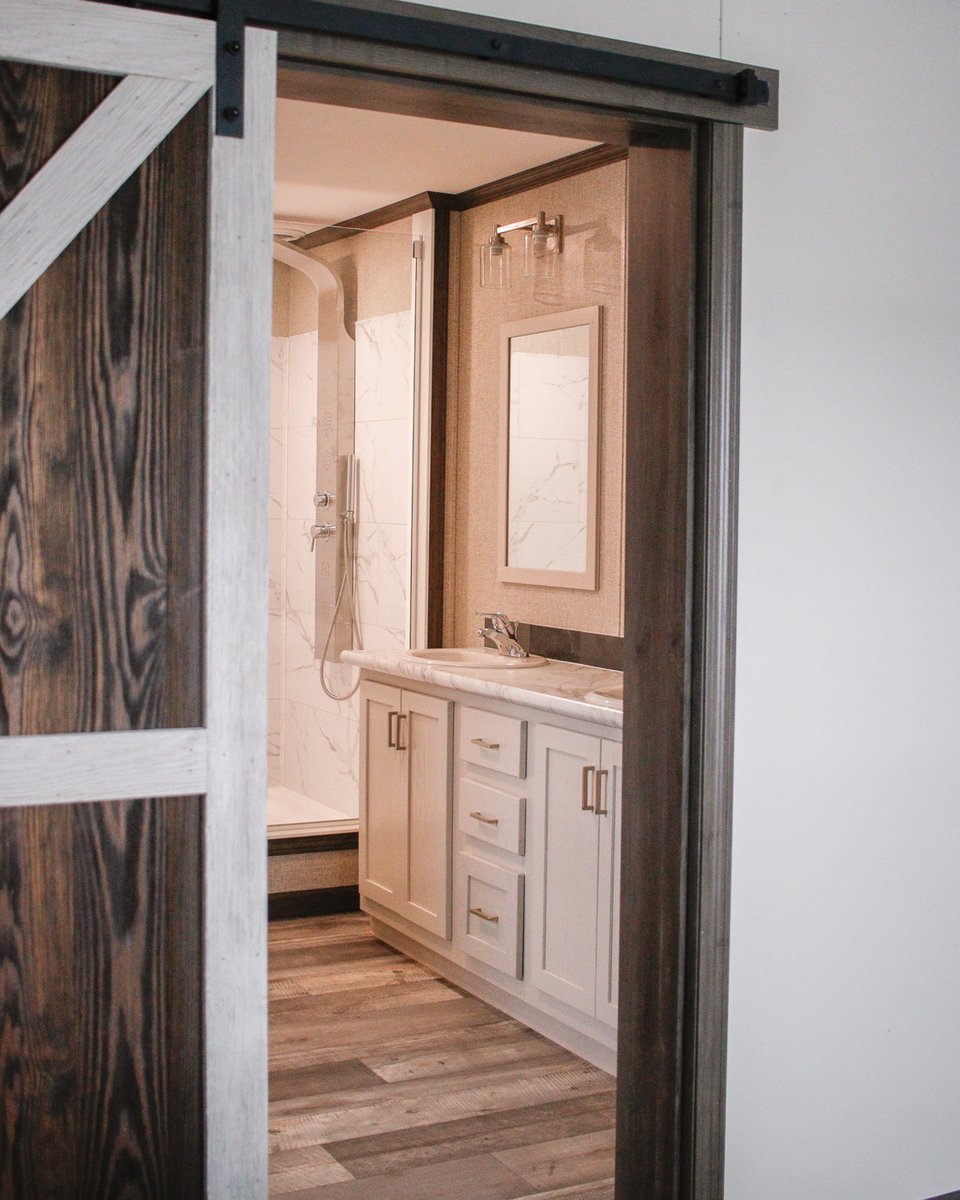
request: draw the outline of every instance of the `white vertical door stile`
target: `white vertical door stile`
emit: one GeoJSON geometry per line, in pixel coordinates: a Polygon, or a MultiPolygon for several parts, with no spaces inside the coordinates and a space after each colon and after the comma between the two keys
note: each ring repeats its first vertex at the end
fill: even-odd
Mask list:
{"type": "MultiPolygon", "coordinates": [[[[205,629],[204,728],[0,737],[0,807],[165,796],[204,796],[204,945],[203,966],[206,1195],[211,1200],[265,1200],[267,1193],[266,900],[266,678],[268,417],[273,147],[276,58],[276,34],[249,29],[245,49],[245,135],[241,140],[210,135],[210,195],[196,197],[209,214],[208,391],[206,417],[206,521],[195,533],[206,546],[205,629]]],[[[215,82],[215,22],[80,0],[0,0],[0,60],[121,76],[121,81],[0,214],[0,318],[14,305],[215,82]]]]}
{"type": "Polygon", "coordinates": [[[269,407],[269,354],[272,302],[272,239],[276,34],[248,28],[245,47],[244,138],[211,137],[207,447],[206,617],[206,715],[210,761],[204,826],[205,1047],[207,1192],[211,1200],[267,1196],[267,1148],[266,815],[269,407]]]}

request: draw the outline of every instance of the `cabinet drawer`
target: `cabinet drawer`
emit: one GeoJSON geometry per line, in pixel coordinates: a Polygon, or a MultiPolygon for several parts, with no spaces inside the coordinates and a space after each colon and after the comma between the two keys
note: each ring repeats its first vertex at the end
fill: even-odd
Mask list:
{"type": "Polygon", "coordinates": [[[522,941],[524,876],[460,851],[457,864],[457,884],[458,909],[455,922],[454,943],[464,952],[514,978],[522,978],[522,941]]]}
{"type": "Polygon", "coordinates": [[[518,778],[524,778],[526,774],[526,762],[527,722],[519,719],[461,705],[459,728],[459,752],[462,760],[518,778]]]}
{"type": "Polygon", "coordinates": [[[473,778],[462,777],[459,782],[458,809],[458,827],[464,834],[517,855],[525,854],[525,799],[473,778]]]}

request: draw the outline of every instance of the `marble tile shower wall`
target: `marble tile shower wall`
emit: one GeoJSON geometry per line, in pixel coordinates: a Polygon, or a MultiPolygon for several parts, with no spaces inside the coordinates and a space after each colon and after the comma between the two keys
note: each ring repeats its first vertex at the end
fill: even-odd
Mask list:
{"type": "MultiPolygon", "coordinates": [[[[314,499],[317,457],[317,334],[305,333],[272,341],[270,507],[269,783],[283,785],[355,818],[359,800],[359,699],[331,700],[321,688],[313,557],[309,549],[309,527],[315,518],[314,499]]],[[[375,649],[401,649],[406,645],[411,477],[412,380],[411,375],[412,329],[410,314],[402,312],[357,323],[355,449],[360,465],[361,488],[358,515],[358,594],[363,644],[375,649]]],[[[326,676],[334,691],[346,692],[356,677],[354,668],[328,663],[326,676]]],[[[323,604],[320,637],[324,637],[329,606],[323,604]]],[[[322,436],[327,436],[326,406],[321,404],[322,436]]],[[[335,429],[329,428],[332,455],[335,429]]]]}
{"type": "Polygon", "coordinates": [[[375,650],[399,650],[408,646],[409,602],[409,548],[412,492],[411,455],[413,400],[413,319],[408,311],[356,322],[356,406],[355,447],[360,473],[358,540],[358,593],[364,648],[375,650]]]}

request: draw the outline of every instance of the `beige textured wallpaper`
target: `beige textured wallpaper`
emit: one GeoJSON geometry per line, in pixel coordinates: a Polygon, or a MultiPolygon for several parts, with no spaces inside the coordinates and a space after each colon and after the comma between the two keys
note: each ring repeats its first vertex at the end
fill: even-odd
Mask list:
{"type": "Polygon", "coordinates": [[[412,278],[411,248],[413,232],[413,220],[407,217],[376,229],[318,247],[310,252],[312,256],[330,267],[343,282],[347,309],[345,316],[348,329],[352,332],[354,322],[410,309],[412,278]]]}
{"type": "Polygon", "coordinates": [[[445,641],[453,645],[474,645],[478,610],[502,609],[519,621],[612,635],[623,635],[623,442],[625,165],[622,161],[465,212],[459,222],[457,277],[451,304],[451,329],[456,351],[451,364],[448,441],[445,641]],[[593,305],[602,305],[599,498],[599,585],[596,592],[497,582],[496,556],[498,508],[499,332],[502,323],[593,305]],[[538,284],[522,276],[522,235],[508,235],[513,246],[513,288],[504,291],[479,288],[479,247],[495,226],[533,217],[539,209],[564,216],[566,237],[555,280],[538,284]]]}

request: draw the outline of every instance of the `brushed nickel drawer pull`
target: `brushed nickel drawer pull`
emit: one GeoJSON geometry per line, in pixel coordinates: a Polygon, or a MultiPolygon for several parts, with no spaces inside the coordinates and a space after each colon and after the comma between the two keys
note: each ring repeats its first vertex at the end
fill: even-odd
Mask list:
{"type": "Polygon", "coordinates": [[[397,714],[397,725],[396,748],[402,751],[408,748],[406,744],[401,742],[401,722],[406,722],[408,714],[401,712],[397,714]]]}
{"type": "MultiPolygon", "coordinates": [[[[400,712],[393,710],[388,713],[388,719],[387,742],[389,748],[398,749],[398,736],[394,734],[394,718],[399,718],[400,712]]],[[[397,732],[399,732],[399,719],[397,722],[397,732]]]]}
{"type": "Polygon", "coordinates": [[[595,811],[598,816],[609,816],[608,802],[609,790],[609,769],[601,769],[596,772],[595,795],[595,811]]]}
{"type": "Polygon", "coordinates": [[[499,750],[501,744],[497,742],[491,742],[479,737],[471,739],[471,744],[475,745],[483,749],[490,750],[499,750]]]}
{"type": "Polygon", "coordinates": [[[589,797],[591,776],[595,773],[596,767],[592,765],[582,767],[582,788],[581,805],[582,811],[589,812],[596,812],[594,805],[590,803],[589,797]]]}
{"type": "Polygon", "coordinates": [[[485,921],[496,924],[500,919],[498,915],[491,915],[486,913],[479,907],[471,907],[469,910],[470,913],[485,921]]]}
{"type": "Polygon", "coordinates": [[[499,819],[486,816],[480,812],[470,812],[469,816],[474,819],[488,825],[497,826],[499,823],[499,819]]]}

